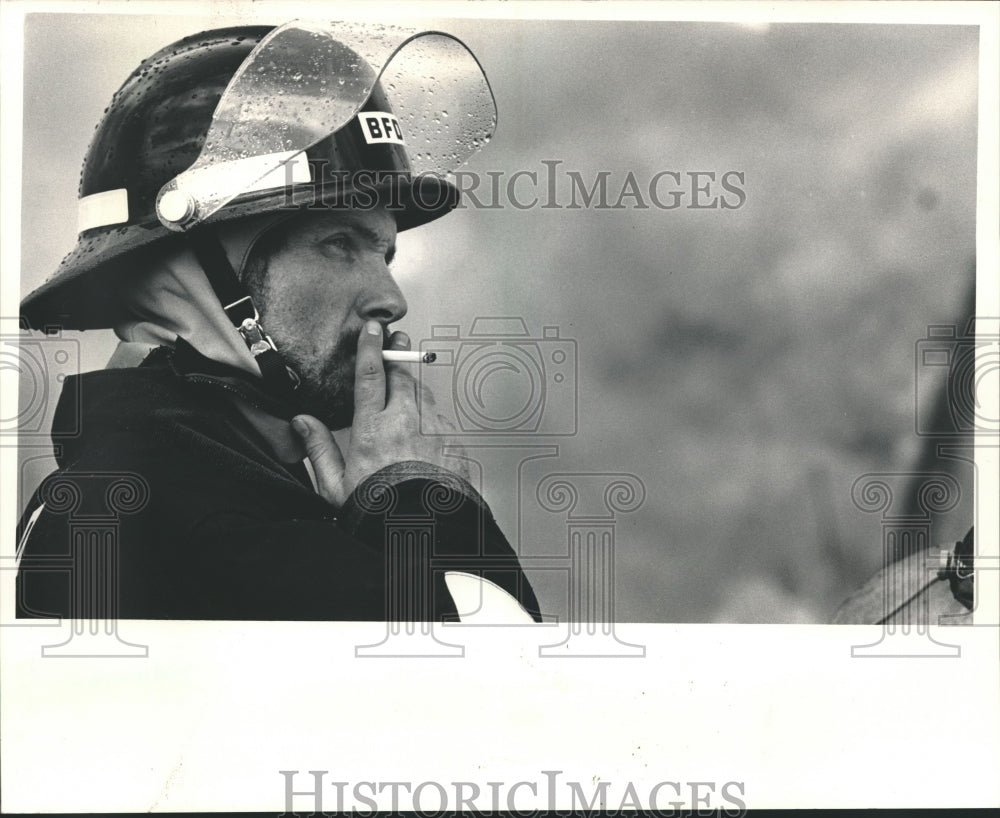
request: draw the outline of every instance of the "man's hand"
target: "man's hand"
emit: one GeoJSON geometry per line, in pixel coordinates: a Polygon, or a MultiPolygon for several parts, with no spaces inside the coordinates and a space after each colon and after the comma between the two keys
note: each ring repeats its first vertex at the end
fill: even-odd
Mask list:
{"type": "MultiPolygon", "coordinates": [[[[387,466],[406,461],[423,461],[449,470],[466,480],[469,476],[466,461],[460,458],[442,455],[445,444],[458,454],[461,448],[446,436],[456,428],[448,419],[433,411],[433,396],[425,389],[423,393],[423,432],[417,401],[417,391],[421,386],[403,363],[382,362],[382,327],[377,321],[369,321],[359,336],[355,373],[354,419],[346,456],[341,450],[331,433],[321,421],[309,415],[300,415],[293,419],[292,426],[303,441],[315,474],[319,493],[329,502],[340,507],[365,478],[387,466]]],[[[395,332],[391,338],[392,349],[408,350],[411,344],[405,333],[395,332]]]]}

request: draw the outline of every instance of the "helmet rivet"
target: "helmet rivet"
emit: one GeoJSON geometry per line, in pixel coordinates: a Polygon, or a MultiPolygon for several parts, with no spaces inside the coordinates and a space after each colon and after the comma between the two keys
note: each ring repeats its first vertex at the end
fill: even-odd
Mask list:
{"type": "Polygon", "coordinates": [[[195,201],[189,193],[179,190],[170,190],[163,194],[156,205],[159,217],[163,221],[176,225],[180,225],[188,221],[195,214],[195,201]]]}

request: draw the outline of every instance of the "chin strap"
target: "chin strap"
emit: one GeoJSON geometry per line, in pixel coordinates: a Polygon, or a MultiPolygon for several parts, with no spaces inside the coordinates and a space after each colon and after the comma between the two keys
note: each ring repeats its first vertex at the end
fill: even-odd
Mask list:
{"type": "Polygon", "coordinates": [[[188,241],[223,309],[235,328],[239,332],[258,365],[266,388],[276,397],[290,400],[299,384],[298,376],[285,362],[261,324],[259,314],[247,289],[234,270],[218,238],[211,229],[194,229],[187,234],[188,241]]]}

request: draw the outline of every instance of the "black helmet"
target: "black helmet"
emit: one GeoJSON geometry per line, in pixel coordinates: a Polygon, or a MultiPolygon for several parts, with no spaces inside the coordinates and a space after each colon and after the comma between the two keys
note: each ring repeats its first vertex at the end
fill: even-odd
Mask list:
{"type": "Polygon", "coordinates": [[[277,28],[256,26],[224,29],[195,34],[164,48],[140,64],[114,96],[90,144],[81,175],[79,240],[51,278],[23,300],[21,310],[31,327],[109,328],[121,313],[115,281],[141,269],[143,254],[190,227],[295,207],[371,205],[378,200],[396,212],[398,229],[405,230],[439,217],[455,207],[460,194],[445,177],[491,137],[496,120],[492,94],[479,65],[461,43],[447,35],[344,24],[318,28],[298,22],[277,28]],[[433,97],[441,82],[425,72],[458,55],[458,66],[448,79],[451,90],[433,97]],[[405,93],[440,83],[415,104],[405,93]],[[457,92],[470,96],[468,81],[478,84],[466,106],[455,101],[457,92]]]}

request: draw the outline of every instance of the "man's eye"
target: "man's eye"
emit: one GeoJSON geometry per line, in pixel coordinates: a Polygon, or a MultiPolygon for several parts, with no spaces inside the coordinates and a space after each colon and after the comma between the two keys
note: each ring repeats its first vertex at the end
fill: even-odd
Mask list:
{"type": "Polygon", "coordinates": [[[337,249],[346,250],[351,249],[351,242],[349,238],[344,236],[334,236],[326,238],[322,242],[323,246],[332,247],[337,249]]]}

